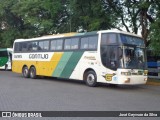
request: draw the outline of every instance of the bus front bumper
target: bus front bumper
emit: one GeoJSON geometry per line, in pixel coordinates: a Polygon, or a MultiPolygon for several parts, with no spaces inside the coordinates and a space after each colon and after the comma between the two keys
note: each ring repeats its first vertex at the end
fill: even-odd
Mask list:
{"type": "Polygon", "coordinates": [[[146,84],[148,77],[146,76],[113,76],[112,81],[113,84],[118,84],[131,85],[146,84]]]}

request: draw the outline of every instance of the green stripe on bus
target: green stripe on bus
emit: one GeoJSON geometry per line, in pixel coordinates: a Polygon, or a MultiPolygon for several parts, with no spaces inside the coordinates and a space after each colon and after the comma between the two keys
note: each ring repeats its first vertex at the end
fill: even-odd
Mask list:
{"type": "Polygon", "coordinates": [[[61,74],[67,63],[71,56],[73,52],[64,52],[64,53],[57,66],[52,75],[52,76],[56,77],[60,77],[61,74]]]}
{"type": "Polygon", "coordinates": [[[73,52],[73,53],[70,58],[62,72],[60,76],[60,77],[65,78],[69,78],[71,75],[76,66],[84,52],[73,52]]]}
{"type": "Polygon", "coordinates": [[[8,57],[0,57],[0,67],[4,66],[8,61],[8,57]]]}

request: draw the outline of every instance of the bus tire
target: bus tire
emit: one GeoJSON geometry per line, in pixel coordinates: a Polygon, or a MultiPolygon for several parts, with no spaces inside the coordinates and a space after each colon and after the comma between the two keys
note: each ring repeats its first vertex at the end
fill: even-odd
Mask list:
{"type": "Polygon", "coordinates": [[[29,71],[30,78],[35,79],[36,79],[37,75],[36,76],[36,71],[35,67],[31,67],[29,71]]]}
{"type": "Polygon", "coordinates": [[[86,72],[85,77],[84,75],[84,79],[86,84],[87,85],[91,87],[95,87],[97,84],[97,76],[95,72],[91,70],[91,71],[86,72]]]}
{"type": "Polygon", "coordinates": [[[23,77],[28,78],[29,78],[29,71],[27,66],[24,66],[22,70],[23,77]]]}

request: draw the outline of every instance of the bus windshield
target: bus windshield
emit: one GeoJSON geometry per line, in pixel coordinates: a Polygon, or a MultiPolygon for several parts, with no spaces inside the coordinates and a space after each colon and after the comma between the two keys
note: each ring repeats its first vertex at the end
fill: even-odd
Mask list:
{"type": "Polygon", "coordinates": [[[144,42],[142,38],[130,35],[120,34],[120,37],[118,37],[118,35],[114,33],[109,33],[111,34],[102,34],[101,49],[101,54],[102,64],[106,67],[110,69],[115,70],[118,68],[133,69],[145,69],[146,67],[146,59],[145,50],[145,46],[144,42]]]}
{"type": "Polygon", "coordinates": [[[138,69],[144,69],[146,66],[146,60],[145,49],[145,45],[143,39],[139,37],[126,35],[122,34],[120,34],[120,41],[122,42],[123,50],[122,49],[123,53],[123,67],[129,69],[137,68],[138,69]]]}
{"type": "Polygon", "coordinates": [[[144,69],[146,67],[145,50],[144,48],[127,46],[123,46],[123,65],[124,63],[123,67],[129,69],[135,69],[133,68],[144,69]]]}

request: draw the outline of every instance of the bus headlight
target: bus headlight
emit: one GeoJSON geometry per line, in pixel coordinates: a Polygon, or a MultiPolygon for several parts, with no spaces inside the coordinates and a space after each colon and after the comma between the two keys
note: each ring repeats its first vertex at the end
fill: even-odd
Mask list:
{"type": "Polygon", "coordinates": [[[128,78],[123,82],[126,83],[130,83],[130,78],[128,78]]]}
{"type": "Polygon", "coordinates": [[[147,81],[147,78],[145,78],[144,81],[147,81]]]}
{"type": "Polygon", "coordinates": [[[131,74],[131,72],[121,72],[121,76],[122,75],[130,76],[131,74]]]}
{"type": "Polygon", "coordinates": [[[144,70],[144,75],[147,76],[148,74],[148,70],[144,70]]]}

